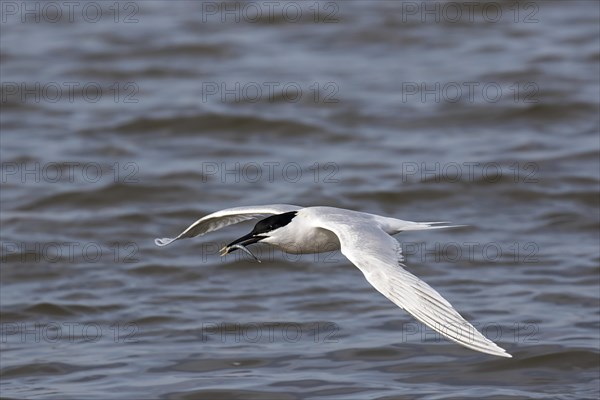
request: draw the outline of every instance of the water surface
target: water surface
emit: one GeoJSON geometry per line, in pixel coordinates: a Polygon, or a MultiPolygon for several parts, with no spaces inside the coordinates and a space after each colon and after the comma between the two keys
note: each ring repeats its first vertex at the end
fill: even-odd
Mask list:
{"type": "Polygon", "coordinates": [[[40,5],[38,14],[4,8],[1,27],[2,135],[1,391],[2,397],[16,399],[198,398],[315,399],[446,399],[597,398],[599,391],[599,83],[599,7],[596,1],[493,3],[456,18],[447,3],[433,3],[433,15],[418,2],[285,2],[269,14],[266,3],[252,3],[264,12],[259,17],[237,3],[145,2],[92,3],[103,10],[99,19],[79,5],[70,22],[67,8],[61,18],[40,5]],[[360,273],[339,252],[297,257],[257,248],[261,265],[235,253],[219,259],[219,246],[251,230],[249,223],[159,249],[152,239],[176,234],[197,218],[224,207],[275,203],[329,205],[420,221],[444,220],[469,226],[455,230],[399,234],[409,269],[439,290],[468,319],[515,357],[505,360],[470,351],[438,337],[372,289],[360,273]]]}

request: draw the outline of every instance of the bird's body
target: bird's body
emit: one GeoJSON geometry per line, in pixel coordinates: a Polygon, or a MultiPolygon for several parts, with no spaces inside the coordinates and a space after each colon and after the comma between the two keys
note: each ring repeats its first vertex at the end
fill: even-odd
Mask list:
{"type": "MultiPolygon", "coordinates": [[[[313,207],[301,209],[298,211],[290,223],[280,228],[276,237],[268,237],[262,240],[261,243],[269,244],[287,253],[294,254],[302,254],[319,253],[329,251],[340,250],[340,244],[336,235],[332,232],[319,226],[318,220],[313,217],[314,212],[313,207]]],[[[324,208],[322,207],[314,207],[315,208],[324,208]]]]}
{"type": "Polygon", "coordinates": [[[269,244],[285,252],[293,254],[304,254],[325,252],[340,250],[341,246],[338,235],[324,226],[327,222],[341,226],[345,226],[350,232],[358,226],[370,226],[374,225],[389,235],[393,235],[406,230],[417,230],[442,228],[446,226],[436,226],[429,223],[419,223],[384,217],[378,215],[332,207],[317,206],[302,208],[297,211],[295,216],[290,223],[280,228],[277,235],[262,239],[261,243],[269,244]]]}
{"type": "Polygon", "coordinates": [[[222,255],[240,248],[250,253],[245,246],[258,242],[268,244],[288,253],[303,254],[339,250],[362,271],[368,282],[387,298],[425,324],[450,339],[462,345],[478,351],[504,357],[511,357],[507,352],[483,336],[470,324],[436,291],[424,282],[404,269],[401,246],[391,235],[404,231],[436,229],[451,227],[438,222],[419,223],[333,207],[303,207],[281,204],[273,205],[241,207],[222,210],[199,219],[174,239],[156,239],[155,244],[165,246],[175,240],[197,236],[247,220],[262,218],[250,233],[222,248],[222,255]]]}

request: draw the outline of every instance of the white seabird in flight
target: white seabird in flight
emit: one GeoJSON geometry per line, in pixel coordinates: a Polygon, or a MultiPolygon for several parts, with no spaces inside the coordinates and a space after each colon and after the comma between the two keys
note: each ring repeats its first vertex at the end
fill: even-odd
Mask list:
{"type": "Polygon", "coordinates": [[[250,233],[238,239],[221,249],[221,256],[240,248],[258,260],[245,246],[258,242],[268,244],[288,253],[296,254],[317,253],[337,249],[361,270],[367,280],[374,288],[398,306],[432,329],[458,344],[477,351],[503,357],[512,357],[506,351],[482,335],[454,309],[450,303],[426,283],[406,270],[404,265],[401,246],[391,235],[406,231],[450,228],[440,222],[412,222],[334,207],[304,207],[282,204],[238,207],[215,212],[196,221],[175,238],[154,239],[157,246],[165,246],[176,240],[198,236],[247,220],[262,218],[250,233]]]}

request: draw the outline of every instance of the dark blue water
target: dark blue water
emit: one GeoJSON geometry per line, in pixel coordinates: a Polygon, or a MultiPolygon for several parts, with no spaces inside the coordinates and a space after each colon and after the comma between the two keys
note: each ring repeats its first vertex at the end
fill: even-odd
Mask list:
{"type": "Polygon", "coordinates": [[[193,2],[89,2],[76,4],[4,1],[0,4],[1,142],[1,396],[16,399],[144,398],[369,399],[445,399],[598,398],[600,341],[599,232],[599,144],[600,9],[596,1],[486,2],[473,7],[458,2],[193,2]],[[469,226],[450,231],[399,234],[409,269],[441,292],[473,324],[514,356],[505,360],[470,351],[442,339],[377,293],[339,252],[296,257],[258,248],[261,265],[235,253],[220,259],[218,248],[252,229],[245,224],[159,250],[152,239],[174,235],[200,216],[226,207],[273,203],[336,206],[419,221],[448,221],[469,226]]]}

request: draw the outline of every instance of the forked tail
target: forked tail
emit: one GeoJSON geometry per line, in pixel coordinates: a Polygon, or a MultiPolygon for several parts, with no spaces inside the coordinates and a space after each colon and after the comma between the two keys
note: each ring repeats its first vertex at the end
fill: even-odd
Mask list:
{"type": "Polygon", "coordinates": [[[466,225],[447,225],[450,223],[446,221],[432,222],[415,222],[393,219],[391,223],[389,223],[390,228],[396,233],[407,231],[429,230],[433,229],[437,229],[454,228],[468,226],[466,225]]]}
{"type": "Polygon", "coordinates": [[[451,228],[464,227],[468,225],[446,225],[451,222],[445,221],[441,222],[416,222],[403,228],[403,230],[419,230],[438,229],[451,228]]]}

